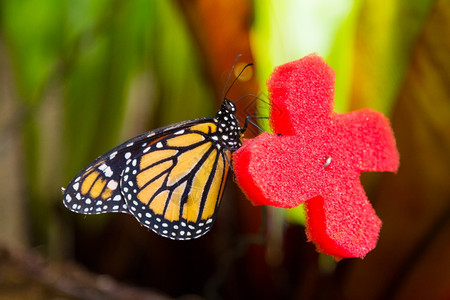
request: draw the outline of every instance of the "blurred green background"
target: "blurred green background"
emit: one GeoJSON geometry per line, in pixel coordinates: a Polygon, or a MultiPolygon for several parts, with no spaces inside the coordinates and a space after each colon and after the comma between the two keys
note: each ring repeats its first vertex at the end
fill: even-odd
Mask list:
{"type": "MultiPolygon", "coordinates": [[[[284,1],[204,0],[189,1],[121,0],[66,1],[54,0],[2,0],[0,9],[0,299],[111,299],[160,297],[260,299],[448,299],[450,295],[450,121],[450,4],[448,0],[395,1],[355,0],[284,1]],[[369,198],[383,222],[379,245],[363,259],[346,259],[336,263],[331,258],[318,254],[305,237],[301,210],[267,209],[267,220],[261,220],[261,208],[251,206],[230,178],[217,222],[209,234],[195,241],[176,242],[159,237],[143,228],[130,216],[119,214],[88,216],[74,214],[63,208],[61,190],[77,172],[99,155],[133,136],[174,122],[213,115],[221,101],[221,93],[235,57],[242,54],[237,70],[245,63],[254,62],[253,73],[242,78],[233,87],[228,96],[232,101],[252,92],[267,100],[265,82],[275,66],[301,57],[313,52],[323,56],[336,72],[336,111],[343,112],[369,107],[381,111],[391,118],[401,156],[401,167],[398,174],[363,174],[362,179],[369,198]],[[261,243],[257,236],[261,229],[266,240],[261,243]]],[[[259,101],[239,101],[239,119],[250,114],[267,115],[267,108],[259,101]]]]}

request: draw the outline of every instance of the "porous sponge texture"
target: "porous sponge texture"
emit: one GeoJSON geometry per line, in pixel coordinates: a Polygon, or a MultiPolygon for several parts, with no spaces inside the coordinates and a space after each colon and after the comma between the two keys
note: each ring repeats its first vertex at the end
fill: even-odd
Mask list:
{"type": "Polygon", "coordinates": [[[237,182],[248,198],[255,205],[269,205],[287,208],[295,207],[306,201],[307,221],[307,232],[309,239],[315,242],[319,251],[338,257],[362,257],[376,245],[381,224],[367,198],[359,180],[360,173],[364,171],[396,171],[399,165],[399,157],[393,133],[388,120],[382,114],[369,109],[343,114],[333,113],[334,91],[334,72],[321,57],[313,54],[296,61],[277,67],[268,82],[271,104],[270,123],[274,134],[264,133],[254,139],[244,140],[243,146],[233,154],[233,163],[237,182]]]}

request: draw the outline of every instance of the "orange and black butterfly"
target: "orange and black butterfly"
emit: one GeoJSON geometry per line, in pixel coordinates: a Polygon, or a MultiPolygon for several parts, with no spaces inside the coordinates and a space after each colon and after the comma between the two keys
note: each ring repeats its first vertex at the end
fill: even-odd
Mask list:
{"type": "Polygon", "coordinates": [[[200,237],[210,230],[215,218],[223,194],[232,152],[241,147],[241,138],[247,124],[241,127],[237,119],[235,104],[224,96],[221,107],[214,118],[205,118],[181,122],[151,131],[131,139],[99,157],[76,176],[64,191],[63,204],[73,212],[87,214],[97,214],[109,212],[119,212],[132,214],[141,224],[162,236],[177,240],[187,240],[200,237]]]}

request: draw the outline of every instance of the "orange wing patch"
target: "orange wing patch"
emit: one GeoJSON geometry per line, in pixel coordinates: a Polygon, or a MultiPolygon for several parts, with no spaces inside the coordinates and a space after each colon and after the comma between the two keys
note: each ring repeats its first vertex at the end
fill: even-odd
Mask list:
{"type": "Polygon", "coordinates": [[[225,165],[223,155],[220,155],[218,159],[215,172],[213,176],[209,191],[205,202],[203,212],[201,218],[205,220],[212,216],[214,214],[215,210],[219,204],[224,188],[228,171],[228,169],[225,165]]]}
{"type": "Polygon", "coordinates": [[[167,175],[163,176],[162,176],[148,184],[147,186],[138,193],[137,197],[139,201],[147,205],[152,198],[158,191],[162,185],[167,176],[167,175]]]}
{"type": "Polygon", "coordinates": [[[170,158],[176,155],[178,151],[176,150],[171,149],[168,149],[164,150],[157,150],[143,156],[142,157],[140,161],[140,169],[142,170],[147,168],[148,167],[170,158]]]}
{"type": "Polygon", "coordinates": [[[95,182],[92,186],[90,190],[90,195],[92,198],[96,198],[99,197],[103,190],[106,184],[107,180],[107,179],[100,177],[98,177],[95,182]]]}
{"type": "Polygon", "coordinates": [[[160,163],[141,172],[136,176],[137,183],[139,188],[142,188],[156,177],[161,175],[162,173],[167,172],[170,167],[172,167],[173,163],[172,161],[166,161],[161,163],[160,163]]]}
{"type": "Polygon", "coordinates": [[[177,162],[171,171],[168,180],[168,185],[171,186],[177,183],[181,179],[185,176],[190,173],[200,160],[211,147],[212,146],[211,142],[207,142],[183,153],[177,157],[177,162]]]}
{"type": "Polygon", "coordinates": [[[171,147],[187,147],[203,141],[204,137],[200,134],[196,133],[190,133],[182,135],[176,136],[167,140],[167,145],[171,147]]]}
{"type": "Polygon", "coordinates": [[[151,202],[149,206],[149,208],[153,210],[154,213],[161,215],[164,213],[165,205],[170,191],[166,190],[157,195],[151,202]]]}
{"type": "Polygon", "coordinates": [[[84,195],[88,194],[92,186],[95,182],[95,181],[100,174],[101,173],[97,171],[93,171],[86,177],[84,179],[81,186],[81,193],[84,195]]]}
{"type": "Polygon", "coordinates": [[[217,126],[213,123],[204,123],[196,125],[195,125],[191,127],[190,128],[191,131],[197,131],[202,132],[205,134],[215,133],[217,130],[217,126]]]}
{"type": "Polygon", "coordinates": [[[180,218],[180,207],[182,204],[183,194],[185,191],[187,184],[187,182],[185,182],[172,191],[170,198],[167,199],[168,202],[166,211],[164,215],[165,218],[170,221],[178,221],[180,218]]]}

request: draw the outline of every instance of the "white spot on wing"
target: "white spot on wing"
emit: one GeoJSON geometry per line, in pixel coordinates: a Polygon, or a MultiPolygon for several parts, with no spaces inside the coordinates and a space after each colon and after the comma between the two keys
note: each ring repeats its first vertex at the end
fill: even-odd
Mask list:
{"type": "Polygon", "coordinates": [[[108,166],[104,171],[105,176],[107,177],[111,177],[113,174],[113,173],[112,169],[108,166]]]}
{"type": "Polygon", "coordinates": [[[114,159],[114,158],[117,154],[119,152],[116,151],[112,153],[109,157],[109,159],[112,159],[110,160],[114,159]]]}
{"type": "Polygon", "coordinates": [[[110,180],[107,185],[108,188],[112,190],[115,190],[117,188],[118,184],[118,182],[114,180],[110,180]]]}

